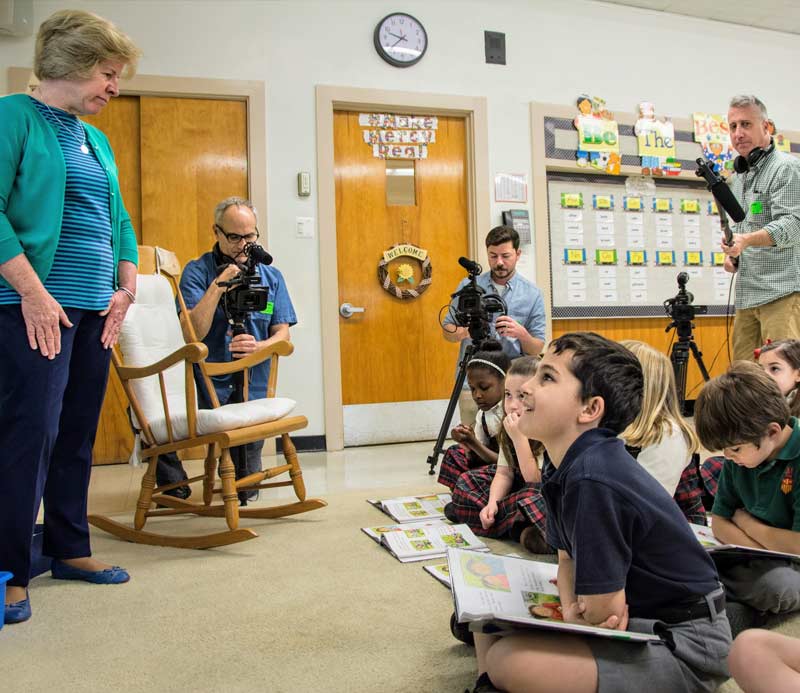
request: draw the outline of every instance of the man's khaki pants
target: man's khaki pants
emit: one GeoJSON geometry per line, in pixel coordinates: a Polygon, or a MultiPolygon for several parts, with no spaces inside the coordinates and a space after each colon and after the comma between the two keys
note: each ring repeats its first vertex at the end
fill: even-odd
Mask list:
{"type": "Polygon", "coordinates": [[[754,350],[764,345],[768,339],[774,341],[785,339],[800,339],[800,293],[794,293],[769,303],[753,308],[736,310],[732,340],[733,360],[754,360],[754,350]]]}

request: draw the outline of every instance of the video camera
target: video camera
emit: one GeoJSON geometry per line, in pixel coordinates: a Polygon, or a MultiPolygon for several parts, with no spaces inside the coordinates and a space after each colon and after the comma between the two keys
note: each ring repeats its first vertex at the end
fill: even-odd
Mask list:
{"type": "Polygon", "coordinates": [[[467,327],[473,343],[478,344],[484,341],[490,337],[491,315],[496,314],[507,314],[507,306],[501,297],[495,293],[489,294],[481,287],[477,285],[476,278],[482,271],[481,265],[464,257],[460,257],[458,263],[468,271],[469,283],[450,297],[458,299],[456,307],[451,313],[456,324],[461,327],[467,327]]]}
{"type": "Polygon", "coordinates": [[[665,300],[663,304],[666,314],[672,319],[672,323],[667,327],[665,331],[675,327],[679,338],[690,338],[692,333],[692,322],[697,314],[706,314],[709,306],[693,306],[694,295],[685,289],[690,276],[685,272],[680,272],[677,277],[679,289],[675,297],[665,300]]]}
{"type": "Polygon", "coordinates": [[[269,289],[260,283],[261,278],[257,270],[258,264],[270,265],[273,259],[271,255],[259,245],[253,242],[246,244],[243,249],[246,259],[242,264],[236,264],[240,267],[241,273],[229,281],[218,282],[219,286],[226,288],[222,298],[222,304],[226,319],[233,327],[233,336],[246,333],[244,322],[247,313],[263,311],[268,306],[269,289]]]}

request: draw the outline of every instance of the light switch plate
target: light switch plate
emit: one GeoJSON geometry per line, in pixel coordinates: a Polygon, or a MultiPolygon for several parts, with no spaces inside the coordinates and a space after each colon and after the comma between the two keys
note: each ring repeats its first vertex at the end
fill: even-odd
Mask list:
{"type": "Polygon", "coordinates": [[[314,218],[310,217],[296,217],[296,236],[299,238],[314,238],[314,218]]]}

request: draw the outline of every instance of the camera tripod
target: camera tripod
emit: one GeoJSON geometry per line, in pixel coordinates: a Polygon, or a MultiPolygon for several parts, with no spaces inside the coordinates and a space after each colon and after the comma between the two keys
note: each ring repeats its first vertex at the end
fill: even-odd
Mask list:
{"type": "Polygon", "coordinates": [[[675,327],[678,338],[672,345],[670,359],[674,370],[679,408],[684,417],[691,414],[686,408],[686,387],[689,353],[693,355],[704,380],[707,382],[710,378],[702,358],[702,353],[694,340],[692,332],[693,322],[674,321],[664,330],[667,332],[675,327]]]}
{"type": "Polygon", "coordinates": [[[448,430],[466,378],[466,368],[476,349],[474,341],[466,346],[463,357],[460,361],[455,383],[451,394],[443,421],[432,453],[427,459],[427,463],[430,467],[428,473],[429,475],[433,475],[439,456],[443,451],[443,444],[447,436],[448,430]]]}

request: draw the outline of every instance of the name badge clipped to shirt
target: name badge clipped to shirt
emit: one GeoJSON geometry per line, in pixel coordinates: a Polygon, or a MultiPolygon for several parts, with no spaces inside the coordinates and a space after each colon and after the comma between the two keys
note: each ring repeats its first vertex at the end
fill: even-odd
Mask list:
{"type": "Polygon", "coordinates": [[[751,214],[761,214],[763,211],[763,202],[759,200],[751,202],[750,209],[751,214]]]}
{"type": "Polygon", "coordinates": [[[260,313],[267,315],[272,315],[274,310],[274,303],[272,302],[268,302],[265,307],[260,313]]]}

